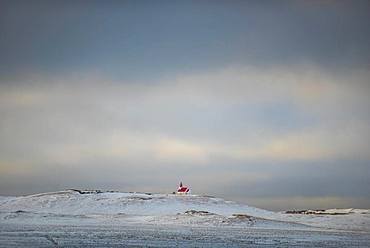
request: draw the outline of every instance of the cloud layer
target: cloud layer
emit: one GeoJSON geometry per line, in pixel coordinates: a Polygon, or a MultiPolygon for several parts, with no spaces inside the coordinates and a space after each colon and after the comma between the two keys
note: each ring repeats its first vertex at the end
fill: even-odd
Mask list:
{"type": "MultiPolygon", "coordinates": [[[[109,178],[99,179],[99,175],[104,168],[121,174],[113,177],[115,187],[126,187],[120,180],[130,183],[136,189],[148,189],[153,183],[158,190],[166,191],[157,180],[175,183],[183,177],[205,192],[216,194],[211,189],[215,183],[223,185],[224,193],[238,198],[249,194],[236,189],[243,186],[244,182],[268,189],[275,183],[281,184],[285,192],[277,193],[276,197],[299,196],[302,191],[286,190],[285,187],[294,187],[307,176],[306,171],[309,167],[325,171],[324,175],[337,174],[339,181],[342,176],[349,177],[353,185],[349,187],[361,197],[369,194],[362,181],[356,182],[359,178],[356,168],[368,169],[370,139],[368,110],[370,106],[367,96],[370,91],[366,80],[370,75],[366,70],[346,75],[330,74],[312,66],[287,68],[229,67],[224,69],[189,75],[180,75],[160,82],[131,84],[130,82],[114,81],[99,76],[80,78],[57,78],[26,77],[19,83],[1,85],[1,172],[3,185],[10,182],[4,178],[53,178],[56,170],[61,177],[57,179],[59,187],[66,187],[71,183],[83,186],[94,185],[109,187],[109,178]],[[284,182],[276,182],[275,177],[289,179],[284,182]],[[150,176],[143,176],[146,171],[153,172],[150,176]],[[75,173],[82,177],[71,176],[75,173]],[[163,174],[167,170],[171,172],[163,174]]],[[[325,177],[319,181],[335,184],[340,182],[325,177]]],[[[326,197],[336,197],[341,191],[334,190],[326,197]]],[[[263,195],[263,191],[252,192],[250,196],[263,195]]],[[[19,190],[4,190],[4,193],[19,193],[19,190]]],[[[316,189],[309,194],[320,195],[320,190],[316,189]]],[[[351,189],[343,196],[350,197],[351,189]]]]}

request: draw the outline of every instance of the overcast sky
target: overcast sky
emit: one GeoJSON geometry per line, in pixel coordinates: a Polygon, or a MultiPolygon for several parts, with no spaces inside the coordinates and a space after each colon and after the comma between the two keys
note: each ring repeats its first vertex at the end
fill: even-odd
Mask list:
{"type": "Polygon", "coordinates": [[[214,195],[269,209],[345,207],[370,208],[370,1],[303,0],[291,1],[0,1],[0,195],[20,195],[71,188],[108,189],[131,191],[174,192],[180,180],[192,188],[193,193],[214,195]]]}

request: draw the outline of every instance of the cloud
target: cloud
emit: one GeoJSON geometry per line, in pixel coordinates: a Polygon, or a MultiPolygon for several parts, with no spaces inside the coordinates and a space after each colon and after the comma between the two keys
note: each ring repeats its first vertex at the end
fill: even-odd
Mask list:
{"type": "Polygon", "coordinates": [[[370,106],[367,96],[370,91],[366,82],[369,72],[365,71],[343,75],[335,75],[311,66],[305,67],[271,68],[237,67],[191,75],[179,75],[173,79],[145,84],[115,81],[96,75],[85,78],[66,78],[62,79],[32,78],[18,84],[1,86],[2,142],[3,152],[11,147],[15,153],[27,150],[33,153],[32,157],[43,156],[56,161],[75,162],[89,158],[102,157],[117,159],[127,158],[136,159],[145,155],[157,160],[184,161],[205,163],[213,156],[222,156],[237,159],[269,159],[290,160],[299,159],[356,158],[368,159],[369,116],[367,111],[370,106]],[[278,108],[270,115],[266,109],[284,103],[278,108]],[[291,108],[291,114],[284,116],[286,107],[291,108]],[[295,128],[289,128],[291,123],[295,124],[295,128]],[[266,114],[260,118],[265,110],[266,114]]]}
{"type": "Polygon", "coordinates": [[[264,197],[266,202],[255,200],[256,204],[282,206],[283,201],[270,198],[317,197],[306,201],[296,201],[296,206],[313,203],[329,206],[330,200],[320,201],[320,197],[334,197],[341,198],[357,195],[353,200],[366,206],[358,197],[368,196],[368,172],[370,130],[369,99],[368,71],[356,70],[351,73],[339,74],[312,66],[280,67],[269,68],[233,66],[227,68],[177,76],[166,80],[137,82],[115,80],[96,74],[59,78],[43,76],[27,76],[11,84],[0,84],[0,166],[1,192],[14,194],[77,187],[93,188],[98,187],[140,191],[152,189],[161,192],[166,192],[178,181],[183,180],[198,192],[240,199],[264,197]]]}
{"type": "MultiPolygon", "coordinates": [[[[292,101],[293,104],[297,104],[309,106],[316,105],[326,105],[339,100],[352,103],[360,99],[364,100],[369,91],[370,86],[367,82],[370,72],[367,70],[361,70],[346,74],[338,74],[312,66],[269,67],[251,67],[247,66],[235,67],[230,67],[225,69],[192,75],[179,76],[174,82],[169,84],[172,90],[178,93],[170,97],[187,97],[191,100],[197,100],[197,102],[206,104],[219,102],[228,104],[247,103],[275,103],[279,101],[292,101]]],[[[163,94],[168,93],[164,90],[163,94]]]]}
{"type": "Polygon", "coordinates": [[[323,129],[306,129],[299,132],[294,132],[275,137],[259,137],[265,142],[258,142],[263,144],[243,147],[234,147],[225,153],[235,158],[243,159],[284,160],[315,160],[338,159],[362,159],[369,160],[370,157],[367,151],[370,146],[369,139],[369,135],[370,131],[369,127],[360,125],[356,126],[345,126],[323,129]]]}
{"type": "Polygon", "coordinates": [[[196,162],[197,164],[207,162],[208,153],[206,149],[202,146],[194,143],[185,142],[180,140],[166,138],[159,141],[155,148],[156,152],[156,157],[160,160],[167,160],[171,161],[172,160],[177,161],[188,162],[196,162]]]}
{"type": "Polygon", "coordinates": [[[43,76],[27,75],[10,84],[1,84],[2,93],[1,98],[4,104],[13,104],[17,102],[39,103],[58,100],[64,101],[69,100],[94,103],[105,105],[125,103],[133,103],[145,105],[150,104],[158,105],[172,103],[177,107],[177,104],[188,103],[195,105],[253,103],[275,103],[281,101],[291,101],[295,104],[308,105],[329,105],[339,100],[345,103],[364,102],[368,103],[366,96],[370,89],[368,82],[370,70],[354,70],[344,73],[321,69],[311,65],[258,67],[252,66],[232,66],[221,69],[216,69],[192,74],[178,75],[168,79],[140,81],[124,81],[114,80],[95,73],[58,78],[43,76]]]}
{"type": "MultiPolygon", "coordinates": [[[[144,134],[123,129],[119,129],[100,137],[96,136],[93,137],[85,143],[68,143],[55,146],[45,151],[43,155],[45,159],[60,164],[76,164],[83,163],[87,161],[98,160],[104,159],[114,161],[144,161],[147,163],[146,158],[154,161],[166,163],[175,162],[187,163],[191,166],[194,162],[197,165],[207,162],[208,153],[204,146],[184,140],[151,134],[144,134]]],[[[143,166],[150,166],[149,164],[143,166]]]]}

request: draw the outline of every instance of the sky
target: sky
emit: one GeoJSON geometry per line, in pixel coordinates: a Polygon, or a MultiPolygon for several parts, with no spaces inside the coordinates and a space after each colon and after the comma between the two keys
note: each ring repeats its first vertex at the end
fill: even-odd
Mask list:
{"type": "Polygon", "coordinates": [[[0,195],[22,195],[73,188],[172,193],[181,180],[196,194],[213,195],[272,210],[344,207],[370,208],[370,1],[307,0],[287,1],[10,1],[0,0],[0,195]]]}

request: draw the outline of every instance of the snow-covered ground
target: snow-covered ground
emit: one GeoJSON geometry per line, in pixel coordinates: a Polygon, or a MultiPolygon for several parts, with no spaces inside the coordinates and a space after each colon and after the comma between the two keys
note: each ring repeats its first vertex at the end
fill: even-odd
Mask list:
{"type": "Polygon", "coordinates": [[[256,246],[294,245],[303,246],[343,246],[370,247],[370,215],[369,210],[348,209],[332,209],[320,213],[302,214],[289,214],[273,212],[209,196],[139,193],[84,191],[67,190],[58,192],[45,193],[19,197],[0,197],[0,247],[19,246],[31,246],[38,247],[47,246],[80,245],[93,246],[112,246],[132,243],[132,245],[175,246],[205,246],[210,243],[210,247],[224,246],[241,246],[249,244],[256,246]],[[90,243],[85,243],[90,232],[90,243]],[[173,239],[177,240],[174,244],[173,239]]]}

